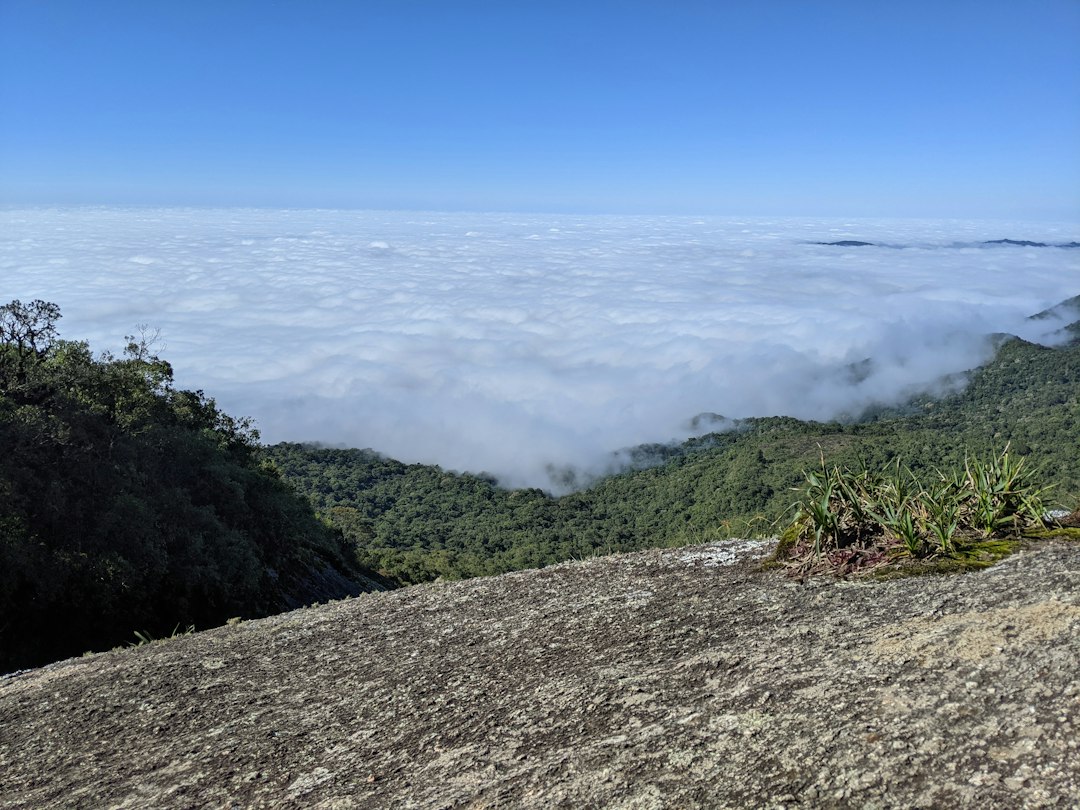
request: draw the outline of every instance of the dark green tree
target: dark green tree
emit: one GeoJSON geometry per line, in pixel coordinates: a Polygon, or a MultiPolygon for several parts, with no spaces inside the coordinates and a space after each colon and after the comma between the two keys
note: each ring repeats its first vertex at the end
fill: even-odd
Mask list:
{"type": "Polygon", "coordinates": [[[53,304],[13,302],[0,309],[4,340],[0,342],[0,671],[125,642],[137,629],[160,635],[180,626],[208,627],[234,616],[263,615],[302,603],[359,592],[376,585],[357,564],[352,545],[315,516],[310,506],[257,458],[257,434],[250,422],[224,414],[203,392],[175,389],[171,365],[157,356],[146,339],[131,337],[122,357],[95,356],[85,342],[59,340],[55,327],[60,312],[53,304]]]}

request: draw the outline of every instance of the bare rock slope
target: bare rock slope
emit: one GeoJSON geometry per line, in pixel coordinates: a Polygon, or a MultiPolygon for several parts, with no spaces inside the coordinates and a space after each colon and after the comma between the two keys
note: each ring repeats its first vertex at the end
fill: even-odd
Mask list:
{"type": "Polygon", "coordinates": [[[1080,795],[1080,544],[1046,543],[977,574],[875,582],[816,580],[801,584],[760,568],[762,545],[709,546],[617,556],[496,577],[374,594],[133,649],[73,660],[0,679],[0,807],[612,807],[1076,807],[1080,795]]]}

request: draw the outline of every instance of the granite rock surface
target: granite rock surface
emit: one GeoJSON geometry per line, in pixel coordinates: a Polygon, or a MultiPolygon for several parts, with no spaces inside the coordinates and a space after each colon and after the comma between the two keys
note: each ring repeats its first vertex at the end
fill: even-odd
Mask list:
{"type": "Polygon", "coordinates": [[[978,573],[881,581],[816,579],[800,583],[760,566],[768,545],[740,542],[615,556],[464,582],[440,583],[359,597],[139,647],[64,662],[0,678],[0,807],[636,808],[847,807],[1038,808],[1080,805],[1080,544],[1045,542],[978,573]]]}

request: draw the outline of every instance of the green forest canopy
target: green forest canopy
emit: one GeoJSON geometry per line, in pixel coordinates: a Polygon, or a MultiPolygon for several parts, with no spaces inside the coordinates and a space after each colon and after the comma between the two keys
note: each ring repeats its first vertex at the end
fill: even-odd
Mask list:
{"type": "Polygon", "coordinates": [[[349,542],[314,516],[312,508],[260,460],[256,434],[249,422],[224,415],[203,392],[175,389],[170,365],[156,356],[145,340],[130,336],[123,357],[94,356],[86,342],[59,340],[56,325],[61,313],[53,303],[14,301],[0,308],[0,671],[123,643],[137,630],[160,636],[179,626],[209,627],[233,617],[267,615],[318,597],[341,596],[375,586],[356,563],[349,542]]]}

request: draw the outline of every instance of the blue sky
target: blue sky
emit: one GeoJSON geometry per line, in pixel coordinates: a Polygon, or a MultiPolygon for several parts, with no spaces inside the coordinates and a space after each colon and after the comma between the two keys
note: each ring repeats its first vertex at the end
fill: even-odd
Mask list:
{"type": "Polygon", "coordinates": [[[1016,2],[583,2],[331,2],[324,0],[268,2],[79,2],[0,0],[0,201],[9,204],[120,204],[757,215],[971,217],[1080,221],[1080,1],[1016,2]]]}

